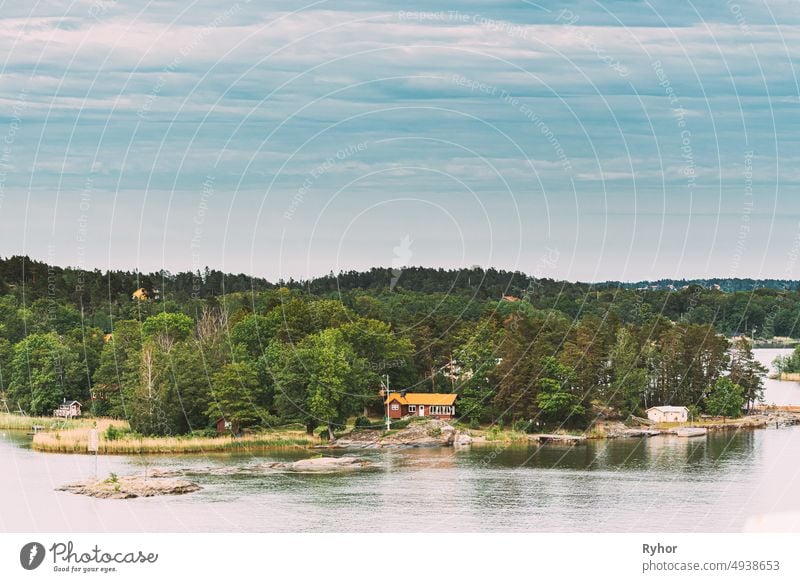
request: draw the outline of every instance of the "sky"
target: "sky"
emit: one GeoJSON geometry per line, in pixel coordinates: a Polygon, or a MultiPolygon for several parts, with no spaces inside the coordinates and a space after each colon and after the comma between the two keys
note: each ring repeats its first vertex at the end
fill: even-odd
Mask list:
{"type": "Polygon", "coordinates": [[[418,265],[453,268],[477,265],[523,271],[536,276],[585,281],[723,277],[800,278],[800,60],[800,4],[796,0],[541,2],[372,2],[362,1],[116,2],[112,0],[0,2],[0,255],[24,254],[56,264],[87,268],[186,271],[206,267],[276,279],[304,278],[341,270],[418,265]]]}

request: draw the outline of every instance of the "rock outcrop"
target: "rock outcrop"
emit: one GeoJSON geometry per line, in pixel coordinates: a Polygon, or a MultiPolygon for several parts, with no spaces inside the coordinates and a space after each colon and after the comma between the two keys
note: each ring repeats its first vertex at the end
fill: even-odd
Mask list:
{"type": "Polygon", "coordinates": [[[68,484],[56,489],[59,491],[63,491],[105,499],[127,499],[141,497],[149,497],[161,495],[179,495],[194,492],[200,490],[199,486],[187,480],[138,475],[118,477],[114,476],[103,480],[91,479],[68,484]]]}
{"type": "Polygon", "coordinates": [[[425,418],[412,420],[406,427],[395,431],[386,432],[378,430],[355,430],[351,433],[330,443],[326,448],[364,448],[362,449],[425,447],[434,447],[451,446],[455,444],[465,445],[471,444],[472,440],[468,434],[461,432],[443,420],[425,418]]]}
{"type": "Polygon", "coordinates": [[[317,457],[285,462],[273,461],[250,463],[242,465],[193,467],[184,469],[164,468],[151,469],[148,475],[159,478],[172,478],[196,475],[231,476],[261,475],[272,472],[311,473],[333,473],[364,469],[373,466],[374,463],[366,459],[350,456],[340,457],[317,457]]]}
{"type": "Polygon", "coordinates": [[[293,462],[287,462],[265,463],[261,464],[264,468],[281,470],[298,473],[324,473],[357,470],[369,467],[372,463],[367,460],[355,457],[319,457],[317,458],[304,459],[293,462]]]}

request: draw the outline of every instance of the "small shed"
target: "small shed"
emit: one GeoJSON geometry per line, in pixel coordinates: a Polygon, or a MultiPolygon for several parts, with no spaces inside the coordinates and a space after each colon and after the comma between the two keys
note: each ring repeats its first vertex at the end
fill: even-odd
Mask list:
{"type": "Polygon", "coordinates": [[[76,401],[67,402],[66,399],[58,408],[53,411],[53,416],[64,418],[73,418],[81,416],[81,412],[82,406],[80,402],[76,401]]]}
{"type": "Polygon", "coordinates": [[[241,431],[239,423],[227,419],[221,416],[216,422],[216,430],[219,435],[228,434],[232,434],[237,436],[241,434],[241,431]]]}
{"type": "Polygon", "coordinates": [[[683,406],[655,406],[647,409],[646,413],[649,420],[659,423],[662,422],[687,422],[689,412],[687,407],[683,406]]]}

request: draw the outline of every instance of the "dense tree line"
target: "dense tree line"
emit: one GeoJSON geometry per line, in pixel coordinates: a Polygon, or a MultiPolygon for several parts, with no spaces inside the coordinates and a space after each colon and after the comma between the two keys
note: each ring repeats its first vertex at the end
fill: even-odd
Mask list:
{"type": "Polygon", "coordinates": [[[381,385],[397,389],[459,393],[459,414],[465,422],[586,426],[599,415],[624,418],[655,404],[687,405],[699,412],[730,415],[760,400],[764,370],[755,362],[748,341],[726,339],[734,333],[793,335],[800,303],[797,293],[772,289],[727,293],[694,285],[675,291],[643,291],[616,286],[558,282],[490,269],[407,269],[398,276],[386,268],[274,285],[264,280],[209,271],[193,274],[82,273],[13,257],[0,263],[0,388],[11,407],[33,414],[47,414],[65,398],[90,403],[93,413],[125,417],[142,434],[180,434],[208,428],[220,417],[244,426],[302,422],[310,432],[321,425],[330,432],[364,410],[381,413],[381,385]],[[141,287],[153,291],[149,299],[131,299],[132,291],[141,287]]]}
{"type": "MultiPolygon", "coordinates": [[[[522,273],[476,267],[461,269],[405,268],[400,272],[386,268],[374,268],[365,272],[343,272],[303,281],[280,281],[273,283],[258,277],[228,274],[206,268],[202,271],[173,274],[165,271],[147,274],[119,271],[104,272],[55,267],[23,257],[14,256],[0,261],[0,296],[18,306],[41,311],[45,300],[76,308],[91,326],[110,331],[111,319],[138,318],[152,314],[152,304],[131,301],[132,291],[142,288],[161,297],[159,309],[184,312],[192,316],[207,303],[218,304],[231,295],[250,294],[257,299],[258,293],[283,287],[317,297],[337,298],[348,305],[367,295],[386,303],[389,290],[427,295],[443,295],[480,303],[497,300],[506,295],[522,298],[537,310],[556,310],[572,318],[594,315],[600,317],[611,311],[623,322],[638,325],[658,315],[674,321],[711,325],[726,335],[747,335],[758,338],[800,335],[800,293],[796,281],[736,279],[711,279],[705,282],[670,280],[635,283],[574,283],[532,277],[522,273]]],[[[17,339],[25,332],[18,330],[17,339]]]]}

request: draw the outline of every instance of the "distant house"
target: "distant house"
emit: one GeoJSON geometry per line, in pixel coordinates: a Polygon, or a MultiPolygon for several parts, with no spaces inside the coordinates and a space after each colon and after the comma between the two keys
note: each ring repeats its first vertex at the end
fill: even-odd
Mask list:
{"type": "Polygon", "coordinates": [[[148,291],[144,288],[140,288],[134,291],[132,295],[132,299],[143,301],[149,299],[149,295],[148,291]]]}
{"type": "Polygon", "coordinates": [[[646,411],[648,419],[654,422],[686,422],[688,419],[689,408],[681,406],[658,406],[650,408],[646,411]]]}
{"type": "Polygon", "coordinates": [[[391,393],[384,403],[389,408],[389,417],[395,419],[411,415],[433,417],[443,419],[452,419],[455,415],[455,402],[458,394],[422,393],[401,393],[391,393]]]}
{"type": "Polygon", "coordinates": [[[73,418],[81,416],[81,412],[82,404],[76,401],[68,402],[65,400],[58,408],[53,411],[53,416],[64,418],[73,418]]]}
{"type": "Polygon", "coordinates": [[[226,420],[223,416],[216,421],[216,429],[218,434],[230,434],[237,435],[241,434],[239,423],[228,420],[226,420]]]}

